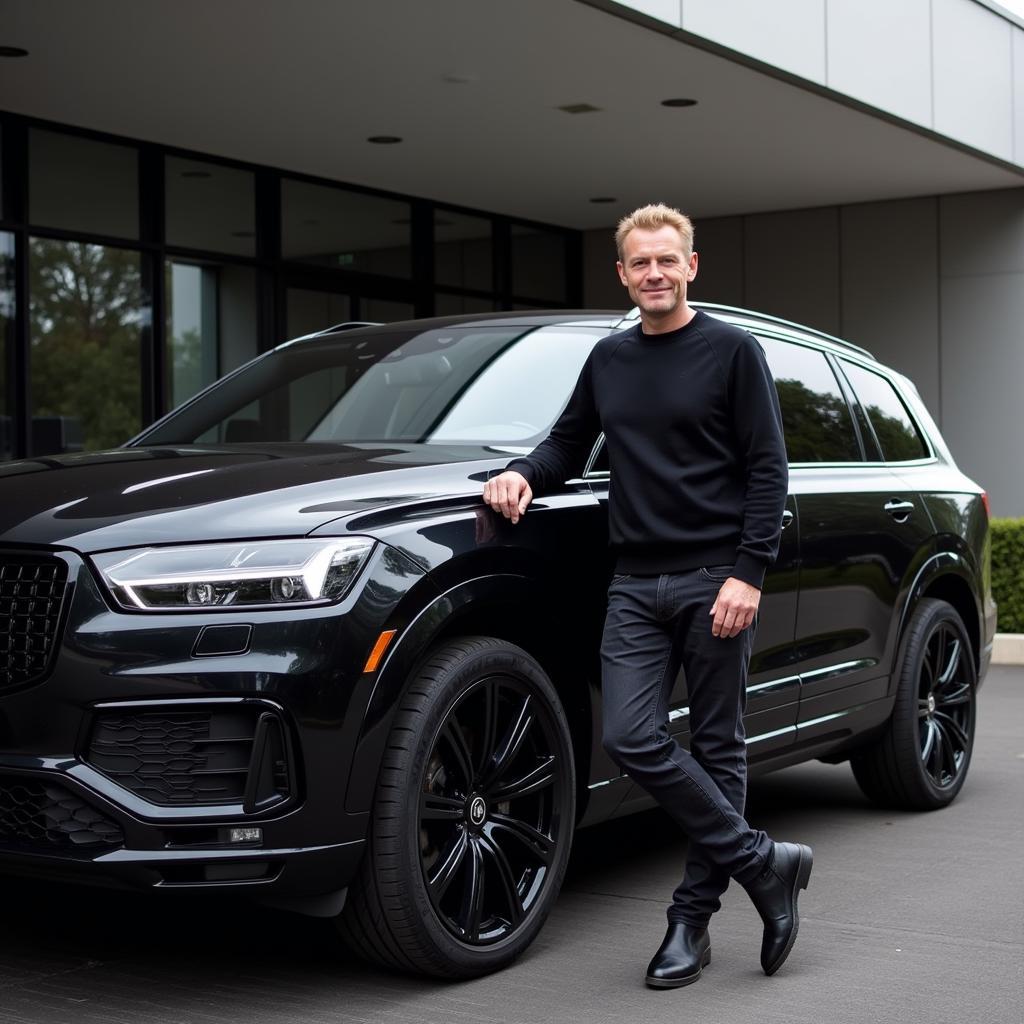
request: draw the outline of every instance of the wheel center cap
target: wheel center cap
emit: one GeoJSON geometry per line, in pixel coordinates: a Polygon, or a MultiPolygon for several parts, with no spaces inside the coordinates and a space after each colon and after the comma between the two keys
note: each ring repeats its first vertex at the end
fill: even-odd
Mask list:
{"type": "Polygon", "coordinates": [[[468,811],[468,817],[470,822],[475,826],[480,826],[485,821],[487,812],[487,806],[485,801],[481,796],[477,795],[472,798],[469,804],[468,811]]]}
{"type": "Polygon", "coordinates": [[[936,707],[936,703],[935,698],[933,694],[929,694],[927,700],[927,708],[929,714],[934,714],[936,707]]]}

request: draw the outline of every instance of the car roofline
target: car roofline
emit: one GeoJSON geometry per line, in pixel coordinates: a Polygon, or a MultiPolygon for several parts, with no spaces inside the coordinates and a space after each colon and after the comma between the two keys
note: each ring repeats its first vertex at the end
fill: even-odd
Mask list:
{"type": "MultiPolygon", "coordinates": [[[[722,313],[769,326],[781,327],[796,334],[827,342],[840,348],[852,351],[878,363],[874,354],[862,346],[809,326],[765,313],[731,305],[701,301],[696,301],[690,304],[695,308],[714,313],[722,313]]],[[[638,306],[624,316],[621,325],[624,327],[636,322],[640,316],[638,306]]]]}
{"type": "Polygon", "coordinates": [[[403,329],[412,326],[422,330],[464,327],[473,325],[546,326],[563,323],[567,326],[584,326],[586,322],[607,326],[610,331],[614,330],[623,317],[622,310],[590,310],[537,309],[496,311],[474,314],[457,314],[384,323],[350,321],[315,332],[289,339],[274,347],[273,351],[298,343],[328,339],[333,336],[351,331],[403,329]]]}

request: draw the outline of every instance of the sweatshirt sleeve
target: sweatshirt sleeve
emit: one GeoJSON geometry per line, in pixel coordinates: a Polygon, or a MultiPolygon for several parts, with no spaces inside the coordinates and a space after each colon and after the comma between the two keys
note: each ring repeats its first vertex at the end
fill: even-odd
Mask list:
{"type": "Polygon", "coordinates": [[[761,589],[767,568],[777,557],[781,536],[781,522],[788,492],[788,467],[779,402],[772,375],[760,344],[748,334],[735,352],[730,375],[730,385],[736,437],[746,474],[746,490],[741,540],[737,550],[734,576],[761,589]]]}
{"type": "Polygon", "coordinates": [[[593,386],[593,351],[584,364],[568,403],[544,440],[527,456],[515,459],[506,466],[506,470],[514,470],[522,474],[530,484],[535,496],[551,491],[568,479],[582,472],[586,461],[601,430],[600,420],[595,404],[593,386]]]}

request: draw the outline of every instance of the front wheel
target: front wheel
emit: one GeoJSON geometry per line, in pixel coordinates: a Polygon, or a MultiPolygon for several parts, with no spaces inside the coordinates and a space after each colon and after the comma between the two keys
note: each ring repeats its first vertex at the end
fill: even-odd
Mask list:
{"type": "Polygon", "coordinates": [[[883,734],[873,744],[850,758],[856,780],[866,795],[883,805],[915,810],[930,810],[944,807],[953,800],[964,784],[973,746],[977,676],[972,649],[964,624],[955,609],[943,600],[923,599],[914,611],[907,630],[893,713],[883,734]]]}
{"type": "Polygon", "coordinates": [[[574,827],[575,777],[570,731],[558,695],[538,663],[522,649],[491,637],[453,640],[434,652],[407,689],[394,721],[379,776],[365,857],[338,923],[343,938],[356,953],[380,965],[439,977],[466,978],[501,969],[521,953],[536,936],[557,896],[565,871],[574,827]]]}

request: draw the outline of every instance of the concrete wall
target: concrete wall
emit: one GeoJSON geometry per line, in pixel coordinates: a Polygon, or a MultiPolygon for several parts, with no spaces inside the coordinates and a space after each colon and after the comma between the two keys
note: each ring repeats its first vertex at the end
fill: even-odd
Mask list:
{"type": "MultiPolygon", "coordinates": [[[[1024,461],[1019,452],[1024,423],[1024,189],[1016,189],[696,221],[696,245],[701,261],[691,297],[758,309],[821,329],[860,344],[914,380],[961,468],[988,489],[995,515],[1024,516],[1024,461]]],[[[614,254],[610,230],[588,233],[585,242],[585,304],[596,307],[622,308],[629,302],[612,271],[614,254]]]]}
{"type": "Polygon", "coordinates": [[[628,8],[688,35],[701,37],[1007,161],[1024,165],[1024,30],[1019,19],[978,0],[780,0],[770,3],[757,0],[631,0],[587,0],[611,8],[628,8]]]}

